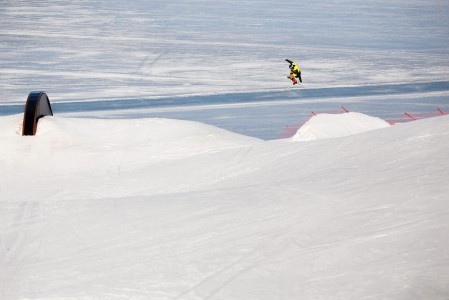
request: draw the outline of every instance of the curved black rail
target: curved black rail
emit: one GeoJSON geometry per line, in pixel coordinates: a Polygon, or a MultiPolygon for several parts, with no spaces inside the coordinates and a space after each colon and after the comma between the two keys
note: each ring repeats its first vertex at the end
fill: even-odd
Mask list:
{"type": "Polygon", "coordinates": [[[23,126],[22,135],[35,135],[37,128],[37,124],[39,119],[44,116],[49,115],[54,116],[52,111],[49,99],[45,92],[40,91],[38,92],[31,92],[28,97],[25,107],[23,122],[23,126]]]}

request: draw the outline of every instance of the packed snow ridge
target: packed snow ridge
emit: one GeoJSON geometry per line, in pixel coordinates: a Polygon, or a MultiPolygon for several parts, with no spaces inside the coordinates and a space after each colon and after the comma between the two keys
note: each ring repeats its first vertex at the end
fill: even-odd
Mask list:
{"type": "Polygon", "coordinates": [[[366,115],[361,113],[353,112],[342,114],[319,114],[309,119],[297,132],[292,138],[294,141],[305,141],[321,139],[347,136],[365,132],[390,126],[389,123],[379,118],[366,115]]]}
{"type": "Polygon", "coordinates": [[[449,150],[449,115],[387,127],[381,120],[354,113],[340,115],[317,115],[299,133],[303,139],[321,139],[313,142],[295,142],[291,139],[265,141],[240,135],[202,123],[165,119],[112,120],[47,117],[40,119],[36,136],[21,137],[20,133],[21,115],[0,117],[0,299],[11,299],[275,299],[332,299],[351,300],[370,299],[447,300],[449,295],[449,221],[449,150]]]}

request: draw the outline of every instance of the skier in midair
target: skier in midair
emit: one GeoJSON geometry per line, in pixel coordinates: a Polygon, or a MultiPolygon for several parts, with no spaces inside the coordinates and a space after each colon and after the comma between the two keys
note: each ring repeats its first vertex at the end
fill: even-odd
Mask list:
{"type": "Polygon", "coordinates": [[[291,79],[294,85],[298,84],[298,81],[295,79],[298,78],[300,83],[302,83],[301,72],[301,71],[297,64],[294,62],[288,59],[284,60],[286,61],[290,64],[289,66],[290,70],[290,74],[287,78],[291,79]]]}

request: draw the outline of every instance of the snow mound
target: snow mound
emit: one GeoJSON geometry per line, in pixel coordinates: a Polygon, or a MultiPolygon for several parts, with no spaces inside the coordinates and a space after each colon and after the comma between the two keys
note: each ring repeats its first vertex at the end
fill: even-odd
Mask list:
{"type": "MultiPolygon", "coordinates": [[[[36,136],[21,136],[22,115],[0,117],[0,177],[3,181],[0,188],[16,182],[33,182],[38,185],[35,174],[39,173],[39,180],[50,179],[51,184],[41,183],[45,187],[46,199],[67,199],[64,190],[59,187],[65,185],[58,180],[66,181],[70,177],[69,184],[73,189],[68,198],[73,199],[84,198],[90,196],[90,191],[95,190],[98,197],[111,197],[132,191],[131,195],[139,194],[142,188],[147,189],[147,193],[163,193],[196,188],[200,185],[206,185],[209,181],[205,180],[203,174],[185,176],[191,170],[200,168],[194,157],[201,157],[223,151],[233,151],[263,142],[259,139],[245,136],[199,122],[158,118],[125,120],[46,117],[39,120],[36,136]],[[186,167],[178,169],[181,162],[186,167]]],[[[36,189],[31,188],[26,191],[18,193],[12,190],[7,193],[0,193],[0,200],[34,197],[36,189]]],[[[206,163],[215,167],[219,173],[220,168],[212,162],[206,163]]],[[[211,176],[210,181],[216,180],[211,176]]]]}
{"type": "Polygon", "coordinates": [[[103,119],[90,119],[51,117],[42,118],[39,122],[35,137],[21,137],[22,115],[16,115],[0,118],[0,138],[3,142],[4,154],[0,160],[11,160],[10,155],[19,155],[20,151],[9,151],[14,148],[23,148],[35,152],[37,147],[42,152],[54,155],[61,155],[66,156],[70,153],[81,150],[96,154],[102,159],[114,152],[125,152],[123,157],[128,157],[129,153],[142,152],[146,158],[157,154],[159,159],[162,154],[171,158],[178,156],[182,157],[205,152],[212,152],[220,149],[236,147],[261,140],[245,136],[212,126],[192,121],[156,118],[150,119],[123,120],[103,119]]]}
{"type": "Polygon", "coordinates": [[[343,139],[329,139],[316,143],[291,143],[284,140],[260,141],[196,122],[162,119],[113,120],[46,117],[39,121],[38,134],[32,137],[20,137],[21,116],[0,118],[0,299],[250,299],[266,300],[277,299],[342,299],[349,300],[372,299],[422,299],[447,300],[449,295],[448,214],[449,116],[421,120],[343,139]]]}
{"type": "Polygon", "coordinates": [[[353,112],[342,114],[319,114],[313,117],[302,126],[292,138],[295,141],[306,141],[331,138],[342,137],[357,134],[390,126],[389,123],[379,118],[366,115],[361,113],[353,112]]]}

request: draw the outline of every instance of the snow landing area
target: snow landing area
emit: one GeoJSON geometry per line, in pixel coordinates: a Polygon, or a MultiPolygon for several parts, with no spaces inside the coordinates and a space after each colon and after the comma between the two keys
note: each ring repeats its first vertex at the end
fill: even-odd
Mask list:
{"type": "MultiPolygon", "coordinates": [[[[115,120],[48,117],[39,120],[37,136],[22,137],[20,133],[21,115],[0,117],[0,299],[227,299],[239,300],[308,299],[356,300],[367,299],[447,300],[449,296],[449,185],[449,116],[436,117],[363,132],[354,135],[303,143],[289,139],[268,141],[252,138],[200,123],[166,119],[115,120]]],[[[356,114],[334,115],[349,128],[370,117],[356,114]]],[[[336,128],[330,116],[315,116],[308,128],[336,128]]]]}

